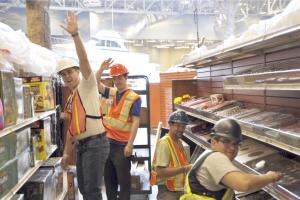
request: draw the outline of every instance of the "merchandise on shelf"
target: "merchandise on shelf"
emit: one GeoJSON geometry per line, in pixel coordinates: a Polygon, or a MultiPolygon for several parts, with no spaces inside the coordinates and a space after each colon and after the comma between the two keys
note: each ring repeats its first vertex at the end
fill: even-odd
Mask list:
{"type": "Polygon", "coordinates": [[[17,119],[18,115],[18,110],[16,101],[15,86],[13,77],[13,73],[9,71],[2,71],[1,69],[0,74],[0,97],[2,100],[4,111],[4,115],[5,127],[16,124],[17,119]]]}
{"type": "Polygon", "coordinates": [[[44,200],[49,199],[55,199],[55,197],[52,190],[53,182],[52,176],[54,171],[45,169],[39,169],[39,170],[35,172],[33,176],[31,177],[30,178],[20,190],[25,195],[25,199],[44,200]]]}
{"type": "Polygon", "coordinates": [[[7,162],[12,159],[16,156],[16,135],[15,133],[11,133],[7,135],[6,136],[0,137],[0,168],[7,162]]]}
{"type": "Polygon", "coordinates": [[[17,140],[16,143],[16,155],[18,155],[25,150],[25,149],[30,147],[30,143],[31,129],[29,128],[26,128],[16,131],[17,140]]]}
{"type": "Polygon", "coordinates": [[[23,103],[24,111],[24,117],[25,119],[30,118],[34,116],[34,95],[30,90],[30,86],[26,85],[23,85],[23,101],[24,105],[23,103]]]}
{"type": "Polygon", "coordinates": [[[13,200],[24,200],[24,194],[16,194],[10,199],[13,200]]]}
{"type": "Polygon", "coordinates": [[[18,111],[18,117],[17,121],[22,121],[24,118],[24,104],[23,95],[22,80],[23,79],[14,77],[13,80],[14,80],[15,88],[15,92],[16,100],[18,111]]]}
{"type": "Polygon", "coordinates": [[[54,99],[53,87],[52,85],[51,78],[49,77],[35,76],[37,77],[27,77],[23,78],[23,83],[30,86],[31,90],[34,94],[34,101],[35,111],[37,112],[46,111],[52,109],[54,109],[55,104],[54,99]]]}
{"type": "Polygon", "coordinates": [[[31,166],[30,150],[31,149],[27,148],[25,150],[18,155],[17,155],[16,159],[17,159],[18,178],[18,180],[20,180],[30,168],[31,166]]]}
{"type": "Polygon", "coordinates": [[[4,166],[0,167],[0,199],[5,195],[17,184],[18,180],[17,166],[17,162],[16,159],[13,159],[5,164],[4,166]]]}
{"type": "Polygon", "coordinates": [[[57,198],[63,191],[63,171],[60,165],[61,159],[60,157],[52,157],[43,162],[42,168],[44,169],[48,169],[53,171],[53,183],[52,190],[53,188],[54,197],[57,198]]]}
{"type": "Polygon", "coordinates": [[[50,155],[51,151],[51,124],[50,126],[51,118],[49,117],[47,117],[32,124],[31,128],[32,134],[36,136],[36,156],[38,160],[46,160],[48,155],[50,155]]]}

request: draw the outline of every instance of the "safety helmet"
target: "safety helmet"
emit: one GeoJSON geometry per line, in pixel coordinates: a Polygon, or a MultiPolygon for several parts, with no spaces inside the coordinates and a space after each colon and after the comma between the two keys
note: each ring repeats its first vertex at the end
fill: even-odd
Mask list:
{"type": "Polygon", "coordinates": [[[184,125],[188,124],[189,119],[187,115],[184,111],[176,111],[172,113],[171,114],[169,118],[168,123],[177,123],[186,124],[184,125]]]}
{"type": "Polygon", "coordinates": [[[216,123],[212,129],[211,136],[219,136],[224,137],[240,142],[242,141],[241,127],[240,126],[235,120],[227,118],[225,118],[216,122],[216,123]]]}
{"type": "Polygon", "coordinates": [[[57,64],[56,73],[58,73],[58,74],[62,71],[66,69],[75,67],[79,68],[78,63],[75,61],[69,58],[64,58],[60,60],[59,60],[57,64]]]}
{"type": "Polygon", "coordinates": [[[117,64],[113,64],[110,71],[110,76],[113,77],[119,76],[122,75],[127,74],[129,73],[127,68],[124,65],[116,63],[117,64]]]}

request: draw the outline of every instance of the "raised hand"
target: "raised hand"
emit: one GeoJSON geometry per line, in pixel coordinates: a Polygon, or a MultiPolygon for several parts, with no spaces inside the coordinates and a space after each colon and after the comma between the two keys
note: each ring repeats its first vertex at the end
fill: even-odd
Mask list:
{"type": "Polygon", "coordinates": [[[77,17],[75,13],[70,11],[67,14],[67,18],[65,20],[65,25],[60,25],[64,30],[71,34],[71,35],[76,33],[78,32],[77,17]]]}
{"type": "Polygon", "coordinates": [[[101,63],[100,69],[103,71],[109,69],[109,67],[114,61],[113,62],[112,58],[109,58],[105,60],[101,63]]]}

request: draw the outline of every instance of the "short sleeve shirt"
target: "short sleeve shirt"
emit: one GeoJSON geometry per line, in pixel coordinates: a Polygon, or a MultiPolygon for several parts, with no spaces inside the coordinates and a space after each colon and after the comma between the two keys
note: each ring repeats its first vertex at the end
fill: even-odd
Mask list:
{"type": "Polygon", "coordinates": [[[205,159],[205,160],[199,168],[196,173],[197,180],[207,189],[213,191],[217,191],[226,188],[221,182],[222,179],[227,173],[235,171],[240,171],[229,159],[225,154],[218,152],[214,152],[205,159]]]}

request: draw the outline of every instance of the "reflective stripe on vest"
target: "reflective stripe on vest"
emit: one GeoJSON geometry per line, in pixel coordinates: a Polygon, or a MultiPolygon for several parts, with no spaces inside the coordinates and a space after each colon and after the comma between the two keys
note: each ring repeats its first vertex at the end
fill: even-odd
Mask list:
{"type": "MultiPolygon", "coordinates": [[[[166,134],[162,139],[166,143],[170,153],[170,162],[168,167],[173,168],[181,167],[186,165],[188,164],[185,153],[184,149],[181,142],[179,143],[179,147],[175,144],[169,135],[170,134],[166,134]]],[[[183,173],[177,175],[172,177],[168,177],[165,182],[166,187],[171,191],[183,191],[184,187],[185,178],[185,174],[183,173]]]]}
{"type": "Polygon", "coordinates": [[[75,136],[84,133],[86,130],[86,118],[101,119],[102,119],[102,115],[98,116],[87,115],[82,103],[78,90],[75,90],[73,94],[68,98],[65,108],[65,111],[67,115],[67,119],[70,122],[69,131],[72,136],[75,136]]]}
{"type": "Polygon", "coordinates": [[[197,169],[199,169],[205,160],[210,154],[215,153],[212,151],[208,152],[206,152],[203,154],[198,158],[193,166],[192,170],[188,173],[186,180],[186,190],[187,194],[181,195],[180,200],[198,199],[205,200],[231,200],[235,199],[235,195],[233,190],[229,188],[220,190],[221,191],[210,191],[200,184],[198,180],[196,180],[196,173],[197,169]],[[198,189],[198,193],[200,190],[202,194],[198,194],[192,193],[191,182],[193,184],[192,186],[195,190],[195,188],[198,189]]]}
{"type": "Polygon", "coordinates": [[[104,123],[105,127],[109,130],[114,130],[115,132],[119,132],[122,134],[127,134],[129,139],[129,137],[132,124],[132,120],[129,114],[132,106],[135,101],[139,98],[141,97],[131,90],[127,90],[123,95],[120,100],[118,104],[117,103],[116,98],[116,94],[114,95],[113,100],[108,116],[104,116],[104,123]]]}

